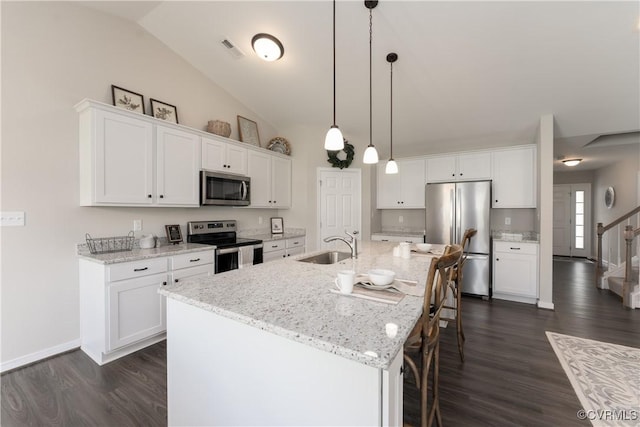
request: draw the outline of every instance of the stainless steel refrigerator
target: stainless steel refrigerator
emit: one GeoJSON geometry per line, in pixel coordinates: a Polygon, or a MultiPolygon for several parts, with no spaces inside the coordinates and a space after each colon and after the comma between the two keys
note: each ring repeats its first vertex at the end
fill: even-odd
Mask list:
{"type": "Polygon", "coordinates": [[[490,214],[491,200],[491,181],[432,183],[426,185],[426,210],[425,241],[429,243],[448,244],[461,243],[462,237],[466,229],[473,228],[478,230],[477,234],[471,239],[469,247],[469,254],[464,266],[462,292],[487,298],[491,296],[490,280],[491,250],[490,214]]]}

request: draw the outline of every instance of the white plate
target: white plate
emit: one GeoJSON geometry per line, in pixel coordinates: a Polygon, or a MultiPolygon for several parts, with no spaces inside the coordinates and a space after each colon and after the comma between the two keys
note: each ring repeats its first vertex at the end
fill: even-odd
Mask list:
{"type": "Polygon", "coordinates": [[[378,290],[382,290],[387,289],[393,286],[393,283],[386,285],[379,286],[369,282],[358,282],[361,286],[367,288],[367,289],[378,290]]]}
{"type": "Polygon", "coordinates": [[[275,152],[290,155],[291,151],[290,149],[289,142],[285,138],[281,137],[276,137],[269,141],[267,148],[268,149],[275,152]]]}

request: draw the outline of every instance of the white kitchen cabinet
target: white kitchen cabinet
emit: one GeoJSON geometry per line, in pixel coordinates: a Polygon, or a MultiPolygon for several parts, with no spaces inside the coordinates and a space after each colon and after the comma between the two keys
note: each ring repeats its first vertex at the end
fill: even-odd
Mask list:
{"type": "Polygon", "coordinates": [[[84,259],[79,260],[81,343],[81,349],[100,365],[104,364],[164,339],[166,328],[166,298],[157,293],[160,287],[166,285],[169,280],[174,281],[190,278],[205,277],[214,274],[214,249],[205,251],[112,264],[104,264],[84,259]]]}
{"type": "Polygon", "coordinates": [[[199,206],[200,187],[199,182],[200,148],[200,137],[191,133],[168,127],[156,125],[156,159],[157,163],[156,170],[156,203],[160,205],[175,206],[199,206]]]}
{"type": "Polygon", "coordinates": [[[427,182],[438,182],[463,181],[491,179],[491,152],[470,152],[451,155],[435,156],[427,158],[426,170],[427,174],[427,182]]]}
{"type": "Polygon", "coordinates": [[[521,302],[536,303],[538,295],[538,243],[494,241],[493,252],[493,297],[499,299],[506,299],[521,302]]]}
{"type": "Polygon", "coordinates": [[[386,234],[374,233],[371,237],[371,241],[380,241],[399,242],[420,243],[424,243],[424,235],[420,236],[416,235],[417,236],[405,236],[386,234]]]}
{"type": "Polygon", "coordinates": [[[425,187],[426,181],[425,170],[426,164],[425,159],[398,159],[397,162],[399,171],[398,174],[386,174],[385,171],[386,164],[380,161],[377,166],[377,209],[424,209],[425,205],[425,187]]]}
{"type": "Polygon", "coordinates": [[[202,137],[202,169],[243,175],[247,175],[247,159],[248,149],[224,141],[218,140],[213,137],[202,137]]]}
{"type": "Polygon", "coordinates": [[[306,240],[304,235],[299,237],[293,237],[285,239],[267,241],[263,242],[263,262],[267,262],[305,253],[306,240]]]}
{"type": "Polygon", "coordinates": [[[291,160],[271,153],[250,150],[248,154],[248,175],[251,179],[251,185],[250,189],[251,201],[249,208],[289,208],[291,204],[291,160]]]}
{"type": "Polygon", "coordinates": [[[492,208],[536,208],[536,146],[530,145],[492,151],[492,193],[493,199],[492,208]]]}
{"type": "Polygon", "coordinates": [[[160,124],[154,118],[92,101],[86,100],[75,106],[79,114],[80,205],[85,206],[158,206],[191,207],[199,206],[198,179],[200,164],[200,137],[196,134],[187,132],[171,126],[160,124]]]}

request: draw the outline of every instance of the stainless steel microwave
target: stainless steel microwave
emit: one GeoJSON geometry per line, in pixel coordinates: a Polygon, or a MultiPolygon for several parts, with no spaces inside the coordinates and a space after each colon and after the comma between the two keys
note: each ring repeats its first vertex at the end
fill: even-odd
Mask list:
{"type": "Polygon", "coordinates": [[[250,177],[239,175],[221,173],[201,170],[201,190],[200,205],[246,206],[250,205],[250,177]]]}

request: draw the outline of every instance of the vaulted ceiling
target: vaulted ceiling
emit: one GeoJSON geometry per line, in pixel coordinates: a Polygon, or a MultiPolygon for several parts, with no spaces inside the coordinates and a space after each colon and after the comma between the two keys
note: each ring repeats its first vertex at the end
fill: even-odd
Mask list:
{"type": "MultiPolygon", "coordinates": [[[[600,168],[618,145],[640,144],[640,3],[635,1],[567,2],[545,1],[524,2],[383,1],[373,11],[372,75],[373,141],[383,154],[388,154],[390,103],[390,70],[385,58],[390,51],[400,56],[394,65],[393,126],[394,153],[397,157],[488,146],[500,146],[534,142],[540,115],[555,115],[556,156],[594,157],[580,166],[587,169],[600,168]],[[623,138],[611,137],[603,150],[595,139],[601,135],[624,134],[623,138]]],[[[133,20],[279,130],[296,124],[328,128],[332,121],[332,5],[331,1],[239,1],[87,2],[88,6],[133,20]],[[282,59],[269,63],[258,59],[250,45],[252,36],[263,31],[279,38],[286,49],[282,59]],[[245,54],[235,59],[220,42],[228,38],[245,54]]],[[[347,139],[367,142],[369,137],[369,11],[361,1],[337,1],[336,12],[337,122],[347,139]]]]}

